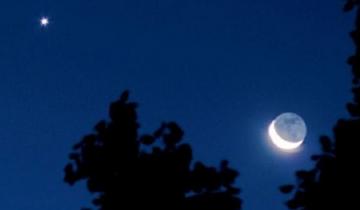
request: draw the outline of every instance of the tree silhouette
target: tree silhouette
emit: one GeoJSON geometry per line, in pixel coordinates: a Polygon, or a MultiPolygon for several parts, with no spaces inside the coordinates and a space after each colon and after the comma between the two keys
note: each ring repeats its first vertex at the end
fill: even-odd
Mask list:
{"type": "Polygon", "coordinates": [[[118,100],[112,103],[109,112],[111,122],[100,121],[95,127],[95,133],[85,136],[79,143],[74,146],[73,151],[69,156],[70,162],[65,168],[65,181],[71,185],[81,180],[86,180],[88,189],[91,193],[95,193],[96,197],[92,202],[98,209],[105,210],[128,209],[187,210],[241,210],[241,199],[237,196],[240,190],[234,187],[233,183],[239,172],[229,168],[227,161],[222,161],[219,168],[209,167],[200,162],[195,163],[192,167],[192,150],[188,144],[181,143],[183,132],[175,122],[164,123],[152,134],[139,136],[138,131],[139,127],[136,110],[137,104],[128,101],[129,94],[126,90],[118,100]]]}
{"type": "Polygon", "coordinates": [[[355,54],[348,59],[348,63],[352,66],[353,80],[353,86],[352,90],[354,97],[352,102],[347,104],[347,109],[350,114],[350,119],[340,119],[335,126],[333,130],[334,134],[334,141],[328,137],[324,136],[319,139],[322,147],[322,154],[318,155],[314,155],[310,158],[315,161],[315,167],[310,170],[301,170],[296,172],[297,181],[296,185],[287,185],[280,187],[280,191],[284,193],[291,193],[295,188],[295,192],[292,198],[285,203],[289,209],[302,210],[320,210],[343,209],[358,209],[357,201],[351,195],[355,189],[353,186],[359,177],[359,173],[353,161],[357,159],[358,149],[355,144],[360,138],[360,0],[348,0],[344,7],[344,11],[356,10],[356,15],[355,30],[350,33],[356,48],[355,54]],[[350,166],[346,167],[343,163],[340,171],[342,174],[341,185],[339,184],[340,180],[338,176],[338,162],[337,157],[338,151],[340,151],[342,163],[346,162],[350,166]],[[339,193],[344,193],[345,198],[344,202],[341,202],[341,207],[339,207],[340,201],[340,197],[339,193]],[[338,145],[340,150],[337,149],[338,145]]]}

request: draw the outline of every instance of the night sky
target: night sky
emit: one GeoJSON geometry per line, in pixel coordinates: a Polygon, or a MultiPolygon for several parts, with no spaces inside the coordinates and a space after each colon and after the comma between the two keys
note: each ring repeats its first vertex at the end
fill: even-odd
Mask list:
{"type": "Polygon", "coordinates": [[[271,0],[42,0],[1,0],[0,9],[0,208],[6,210],[78,210],[83,206],[90,206],[90,197],[83,183],[71,188],[63,182],[63,169],[72,146],[91,131],[97,121],[108,118],[108,106],[126,89],[131,90],[131,98],[139,103],[139,117],[142,132],[152,132],[164,121],[177,121],[185,131],[185,141],[192,145],[195,159],[215,166],[223,159],[228,159],[232,167],[241,172],[236,184],[241,187],[245,210],[285,210],[283,203],[287,198],[277,190],[280,185],[295,182],[294,172],[298,169],[311,167],[310,155],[319,151],[318,137],[323,134],[331,134],[331,130],[337,119],[347,116],[344,104],[351,100],[351,73],[345,59],[353,53],[353,45],[348,35],[353,25],[353,15],[342,13],[343,0],[271,0]],[[267,126],[278,114],[288,111],[298,113],[306,121],[309,133],[300,151],[293,153],[284,153],[270,144],[267,135],[267,126]],[[50,19],[47,27],[41,27],[40,20],[44,15],[50,19]]]}

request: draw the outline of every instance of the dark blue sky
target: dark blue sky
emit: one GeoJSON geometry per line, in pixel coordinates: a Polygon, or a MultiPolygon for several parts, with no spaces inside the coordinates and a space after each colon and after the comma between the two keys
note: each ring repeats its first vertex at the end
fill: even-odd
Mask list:
{"type": "Polygon", "coordinates": [[[51,1],[23,0],[2,0],[0,4],[0,174],[0,208],[19,210],[77,210],[91,202],[83,184],[72,188],[63,183],[63,169],[72,145],[89,132],[98,120],[107,119],[108,104],[117,98],[124,89],[131,89],[132,98],[140,103],[139,114],[143,132],[150,132],[159,126],[162,121],[176,120],[186,132],[186,141],[192,144],[196,160],[202,160],[209,164],[216,164],[222,159],[229,159],[232,166],[241,172],[237,185],[241,187],[245,210],[286,210],[282,203],[287,198],[278,192],[278,186],[294,181],[293,172],[298,169],[310,167],[309,155],[319,151],[318,136],[322,134],[331,134],[331,129],[338,118],[346,116],[345,103],[351,99],[350,88],[351,77],[350,70],[345,61],[354,50],[348,34],[353,24],[353,16],[342,12],[343,0],[271,0],[55,0],[51,1]],[[301,152],[289,154],[283,153],[271,146],[267,137],[266,129],[273,118],[285,111],[297,112],[306,120],[309,133],[301,152]],[[51,24],[46,29],[39,27],[39,18],[44,15],[49,16],[51,24]]]}

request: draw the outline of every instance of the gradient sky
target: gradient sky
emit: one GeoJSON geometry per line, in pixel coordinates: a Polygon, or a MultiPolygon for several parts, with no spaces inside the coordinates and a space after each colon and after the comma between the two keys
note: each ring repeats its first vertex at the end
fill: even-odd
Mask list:
{"type": "Polygon", "coordinates": [[[331,134],[331,130],[337,119],[346,116],[345,103],[350,100],[351,74],[345,60],[353,51],[353,46],[348,34],[353,25],[353,15],[341,12],[343,0],[179,0],[17,0],[2,0],[0,6],[0,208],[6,210],[77,210],[90,204],[90,197],[82,183],[72,188],[63,183],[63,169],[72,145],[90,132],[97,121],[107,118],[108,104],[116,99],[124,89],[131,89],[131,98],[140,103],[139,112],[142,132],[151,132],[163,122],[173,120],[179,123],[186,132],[185,141],[193,146],[195,159],[213,165],[219,163],[221,159],[227,159],[241,174],[236,184],[241,187],[245,210],[285,210],[283,202],[287,198],[278,191],[278,186],[295,181],[294,170],[311,167],[310,155],[319,151],[318,137],[322,134],[331,134]],[[266,131],[268,125],[278,114],[289,111],[296,112],[306,120],[309,133],[303,148],[298,153],[284,153],[270,146],[266,131]],[[43,15],[50,18],[49,28],[41,28],[38,21],[43,15]]]}

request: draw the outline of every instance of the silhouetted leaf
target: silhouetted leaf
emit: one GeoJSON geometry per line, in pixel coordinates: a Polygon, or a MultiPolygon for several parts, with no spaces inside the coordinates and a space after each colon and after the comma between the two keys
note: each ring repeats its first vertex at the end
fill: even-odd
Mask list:
{"type": "Polygon", "coordinates": [[[155,142],[155,138],[153,136],[149,135],[144,135],[140,138],[140,142],[146,145],[150,145],[154,143],[155,142]]]}
{"type": "Polygon", "coordinates": [[[281,192],[287,194],[287,193],[291,193],[294,189],[294,185],[283,185],[285,186],[281,186],[280,189],[281,192]]]}
{"type": "Polygon", "coordinates": [[[322,146],[322,150],[325,152],[331,152],[332,150],[332,144],[331,140],[327,137],[326,136],[322,136],[320,139],[321,144],[322,146]]]}
{"type": "Polygon", "coordinates": [[[355,3],[353,3],[357,0],[348,0],[345,4],[343,9],[345,10],[343,11],[347,11],[346,12],[351,10],[355,7],[355,3]]]}
{"type": "Polygon", "coordinates": [[[129,90],[125,90],[121,95],[119,101],[123,103],[127,102],[129,98],[129,90]]]}
{"type": "Polygon", "coordinates": [[[173,122],[169,122],[171,123],[167,123],[166,126],[168,130],[168,132],[163,136],[164,140],[164,143],[169,146],[173,146],[181,141],[181,140],[183,136],[183,132],[181,128],[175,123],[173,122]]]}
{"type": "Polygon", "coordinates": [[[95,130],[99,133],[105,132],[106,128],[106,122],[105,121],[101,121],[95,126],[95,130]]]}
{"type": "Polygon", "coordinates": [[[312,155],[311,158],[311,160],[316,161],[317,161],[322,157],[319,155],[312,155]]]}

